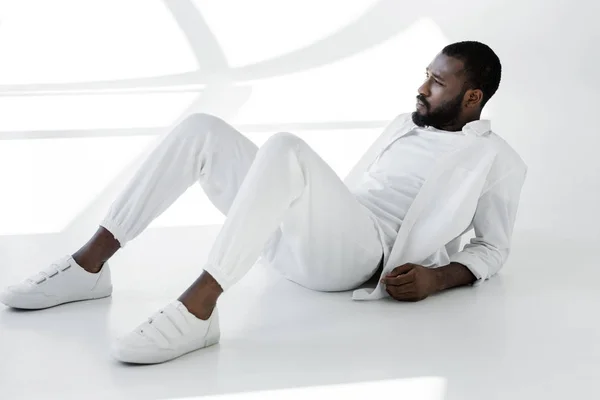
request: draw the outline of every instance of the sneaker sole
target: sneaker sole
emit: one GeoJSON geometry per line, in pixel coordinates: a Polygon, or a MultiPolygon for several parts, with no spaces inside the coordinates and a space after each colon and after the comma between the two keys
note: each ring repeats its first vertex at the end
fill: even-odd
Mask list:
{"type": "Polygon", "coordinates": [[[171,355],[166,358],[166,354],[161,354],[158,356],[155,354],[150,354],[149,352],[124,349],[113,349],[113,357],[122,363],[140,365],[146,365],[161,364],[178,358],[190,353],[216,345],[220,342],[220,334],[215,337],[206,340],[203,346],[188,350],[176,355],[171,355]]]}
{"type": "Polygon", "coordinates": [[[57,298],[47,297],[43,295],[18,295],[11,298],[10,294],[0,300],[4,304],[10,308],[26,310],[38,310],[50,308],[65,304],[83,301],[95,300],[108,297],[112,295],[112,285],[109,289],[99,292],[94,292],[81,296],[72,296],[65,298],[57,298]]]}

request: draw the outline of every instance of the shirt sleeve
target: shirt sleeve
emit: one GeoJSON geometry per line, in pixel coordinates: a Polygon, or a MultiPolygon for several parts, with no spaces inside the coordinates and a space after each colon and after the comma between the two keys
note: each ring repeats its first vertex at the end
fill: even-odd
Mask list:
{"type": "Polygon", "coordinates": [[[473,221],[475,237],[459,252],[450,257],[450,261],[465,265],[477,279],[475,286],[497,273],[505,263],[510,253],[512,235],[523,185],[528,171],[524,170],[512,171],[489,186],[479,199],[473,221]]]}

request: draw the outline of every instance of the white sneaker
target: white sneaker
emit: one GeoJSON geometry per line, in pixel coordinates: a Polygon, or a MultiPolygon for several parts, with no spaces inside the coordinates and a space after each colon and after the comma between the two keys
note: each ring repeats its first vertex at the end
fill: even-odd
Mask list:
{"type": "Polygon", "coordinates": [[[179,357],[193,351],[217,344],[220,339],[218,313],[216,307],[208,320],[202,320],[191,314],[181,302],[175,301],[154,315],[132,332],[117,340],[113,347],[113,356],[120,361],[137,364],[153,364],[162,363],[179,357]]]}
{"type": "Polygon", "coordinates": [[[0,301],[9,307],[23,309],[43,309],[70,302],[102,298],[110,296],[112,292],[111,276],[109,267],[106,262],[99,273],[90,273],[79,266],[70,255],[50,265],[42,271],[17,285],[8,287],[0,293],[0,301]]]}

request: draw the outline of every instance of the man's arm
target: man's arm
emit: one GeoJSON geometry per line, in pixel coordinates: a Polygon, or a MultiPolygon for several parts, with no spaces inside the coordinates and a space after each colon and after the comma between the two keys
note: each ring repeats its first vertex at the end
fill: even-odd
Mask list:
{"type": "Polygon", "coordinates": [[[480,197],[473,221],[475,236],[463,250],[451,256],[451,263],[464,265],[475,277],[480,282],[496,274],[506,262],[510,252],[513,230],[515,223],[522,189],[526,174],[526,170],[517,170],[505,175],[495,183],[480,197]]]}
{"type": "Polygon", "coordinates": [[[436,292],[438,292],[455,287],[467,285],[474,283],[477,279],[473,274],[466,266],[459,263],[451,263],[451,264],[431,270],[434,272],[436,287],[436,292]]]}
{"type": "Polygon", "coordinates": [[[416,301],[421,300],[434,293],[454,287],[466,285],[489,278],[500,269],[506,260],[510,251],[510,244],[521,192],[525,177],[525,172],[515,172],[498,180],[480,197],[473,222],[476,237],[460,252],[451,257],[451,263],[437,268],[428,268],[414,264],[407,264],[397,267],[382,279],[387,291],[393,298],[403,301],[416,301]]]}
{"type": "Polygon", "coordinates": [[[415,264],[407,264],[397,267],[381,280],[386,286],[386,290],[390,296],[399,301],[417,301],[422,300],[432,294],[454,287],[470,284],[474,282],[476,278],[466,266],[456,263],[451,263],[449,265],[437,268],[429,268],[415,264]]]}

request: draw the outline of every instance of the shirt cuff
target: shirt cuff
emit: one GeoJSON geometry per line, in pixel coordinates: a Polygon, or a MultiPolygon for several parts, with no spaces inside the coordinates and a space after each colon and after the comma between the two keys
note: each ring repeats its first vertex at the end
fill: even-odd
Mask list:
{"type": "Polygon", "coordinates": [[[480,258],[473,254],[463,251],[457,253],[450,257],[450,262],[458,263],[466,266],[475,277],[476,279],[472,286],[478,286],[484,281],[489,278],[488,273],[488,268],[485,264],[480,258]]]}

